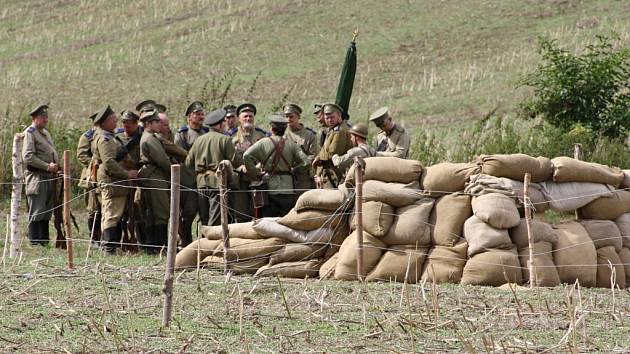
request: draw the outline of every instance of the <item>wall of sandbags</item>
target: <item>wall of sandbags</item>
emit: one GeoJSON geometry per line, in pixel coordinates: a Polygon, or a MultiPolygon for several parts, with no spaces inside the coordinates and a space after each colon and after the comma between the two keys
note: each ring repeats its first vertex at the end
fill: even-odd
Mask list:
{"type": "MultiPolygon", "coordinates": [[[[526,203],[537,211],[532,224],[534,243],[535,285],[550,286],[578,281],[584,286],[610,287],[612,278],[620,288],[630,284],[630,190],[630,174],[619,169],[562,157],[552,159],[516,154],[480,156],[474,163],[443,163],[423,168],[417,161],[380,157],[366,159],[363,188],[364,272],[368,281],[427,281],[496,286],[509,282],[524,283],[530,281],[527,266],[529,255],[524,209],[526,203]],[[553,225],[545,222],[541,215],[547,208],[559,212],[576,212],[580,219],[553,225]],[[532,178],[528,201],[523,196],[523,176],[529,172],[532,178]]],[[[318,276],[346,280],[357,280],[357,254],[356,217],[353,213],[354,173],[351,169],[344,185],[337,190],[315,190],[304,193],[290,213],[280,219],[262,219],[255,223],[230,225],[231,246],[228,257],[235,272],[304,278],[318,276]]],[[[202,260],[205,267],[222,267],[223,252],[220,227],[205,227],[202,260]]],[[[177,264],[182,267],[196,265],[198,245],[194,243],[178,254],[177,264]]]]}

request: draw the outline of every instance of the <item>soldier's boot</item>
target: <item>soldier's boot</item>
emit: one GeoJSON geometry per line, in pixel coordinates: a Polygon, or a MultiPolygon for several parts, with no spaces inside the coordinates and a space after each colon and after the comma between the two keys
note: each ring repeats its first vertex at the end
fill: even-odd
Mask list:
{"type": "Polygon", "coordinates": [[[149,253],[149,241],[147,235],[148,230],[149,226],[146,226],[144,222],[135,222],[134,225],[134,230],[137,242],[140,250],[144,253],[149,253]]]}
{"type": "Polygon", "coordinates": [[[159,224],[161,225],[155,225],[155,236],[154,240],[157,247],[156,248],[157,254],[161,253],[163,249],[164,251],[168,246],[168,225],[164,224],[159,224]]]}
{"type": "Polygon", "coordinates": [[[101,218],[97,215],[91,215],[88,219],[88,220],[87,224],[90,236],[90,241],[92,246],[99,246],[101,238],[100,219],[101,218]]]}
{"type": "Polygon", "coordinates": [[[183,248],[192,243],[192,228],[193,224],[192,221],[190,221],[186,220],[182,225],[180,236],[181,238],[180,243],[181,241],[181,248],[183,248]]]}
{"type": "Polygon", "coordinates": [[[48,245],[50,239],[49,228],[49,220],[44,220],[40,221],[40,232],[41,236],[40,237],[41,241],[40,246],[44,246],[48,245]]]}
{"type": "Polygon", "coordinates": [[[154,225],[142,225],[142,231],[140,234],[136,231],[137,238],[140,245],[140,249],[146,254],[154,254],[154,244],[153,239],[154,229],[154,225]]]}
{"type": "Polygon", "coordinates": [[[40,233],[40,229],[39,222],[37,221],[33,221],[28,224],[28,237],[32,245],[36,245],[39,244],[40,233]]]}
{"type": "Polygon", "coordinates": [[[103,238],[102,247],[103,252],[110,255],[115,255],[116,251],[116,243],[118,243],[120,239],[119,238],[120,230],[116,227],[112,227],[104,230],[102,234],[103,238]]]}

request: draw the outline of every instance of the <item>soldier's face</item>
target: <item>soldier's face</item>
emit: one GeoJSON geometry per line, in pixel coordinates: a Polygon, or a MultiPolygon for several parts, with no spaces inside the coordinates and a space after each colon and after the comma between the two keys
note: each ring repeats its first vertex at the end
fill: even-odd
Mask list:
{"type": "Polygon", "coordinates": [[[288,126],[294,129],[299,128],[300,124],[300,117],[298,114],[294,113],[285,113],[285,116],[288,120],[288,126]]]}
{"type": "Polygon", "coordinates": [[[162,113],[159,113],[160,121],[160,133],[165,134],[169,134],[170,132],[170,123],[169,119],[166,114],[162,113]]]}
{"type": "Polygon", "coordinates": [[[190,126],[194,129],[199,129],[201,126],[203,122],[204,116],[204,111],[197,111],[199,112],[195,112],[191,113],[188,117],[188,121],[189,125],[190,126]]]}
{"type": "Polygon", "coordinates": [[[359,142],[356,135],[352,134],[350,136],[351,143],[352,141],[353,146],[358,146],[359,144],[359,142]]]}
{"type": "Polygon", "coordinates": [[[39,115],[32,118],[32,121],[34,125],[37,129],[42,129],[46,127],[48,122],[48,115],[39,115]]]}
{"type": "Polygon", "coordinates": [[[227,125],[227,129],[231,129],[235,127],[236,127],[236,116],[235,114],[231,114],[227,116],[225,121],[227,125]]]}
{"type": "Polygon", "coordinates": [[[325,118],[325,122],[328,127],[334,127],[338,125],[341,121],[341,116],[339,112],[334,111],[332,112],[328,112],[324,113],[325,118]]]}
{"type": "Polygon", "coordinates": [[[145,127],[145,129],[151,132],[160,132],[161,124],[159,120],[151,120],[151,121],[144,123],[145,127]]]}
{"type": "Polygon", "coordinates": [[[255,115],[250,111],[245,111],[240,113],[239,117],[239,121],[241,125],[245,128],[251,128],[254,124],[255,119],[255,115]]]}
{"type": "Polygon", "coordinates": [[[107,131],[114,131],[116,128],[117,122],[117,118],[116,114],[112,114],[106,118],[101,125],[102,128],[107,131]]]}
{"type": "Polygon", "coordinates": [[[325,118],[323,112],[319,112],[321,113],[316,114],[316,119],[318,123],[320,123],[321,126],[324,127],[326,126],[325,118]]]}
{"type": "Polygon", "coordinates": [[[123,128],[126,134],[129,135],[133,135],[138,129],[138,121],[132,120],[123,120],[123,128]]]}

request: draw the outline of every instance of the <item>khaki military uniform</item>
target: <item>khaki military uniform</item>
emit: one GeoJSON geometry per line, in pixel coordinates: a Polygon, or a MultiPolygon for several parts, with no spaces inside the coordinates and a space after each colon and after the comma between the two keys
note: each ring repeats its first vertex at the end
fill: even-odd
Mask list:
{"type": "Polygon", "coordinates": [[[175,144],[171,137],[158,133],[153,133],[161,142],[166,153],[169,157],[173,163],[183,163],[187,157],[188,151],[179,146],[175,144]]]}
{"type": "Polygon", "coordinates": [[[406,159],[409,153],[410,139],[408,132],[403,128],[398,125],[394,125],[389,135],[385,131],[381,131],[376,137],[376,146],[377,156],[381,156],[396,157],[406,159]]]}
{"type": "Polygon", "coordinates": [[[90,239],[94,242],[99,241],[101,228],[100,223],[101,213],[100,196],[100,192],[96,187],[95,171],[92,167],[96,165],[93,162],[92,145],[96,132],[96,128],[91,128],[80,136],[77,148],[77,158],[82,167],[80,178],[78,185],[87,191],[86,198],[86,205],[88,213],[87,229],[90,235],[90,239]]]}
{"type": "MultiPolygon", "coordinates": [[[[236,192],[232,194],[235,211],[235,217],[237,222],[246,222],[252,220],[253,208],[251,202],[251,193],[248,192],[251,180],[240,168],[241,176],[239,183],[238,190],[241,192],[236,192]]],[[[236,132],[232,137],[232,141],[235,148],[238,159],[242,161],[245,151],[258,141],[268,135],[264,130],[254,126],[250,131],[246,131],[240,125],[236,132]]]]}
{"type": "Polygon", "coordinates": [[[288,139],[275,135],[258,141],[245,152],[244,157],[244,163],[247,169],[247,173],[252,177],[260,175],[261,171],[268,175],[269,203],[262,208],[263,217],[282,216],[289,212],[294,204],[295,198],[293,178],[293,171],[307,168],[309,164],[309,159],[300,147],[288,139]],[[284,146],[281,156],[276,156],[275,147],[284,139],[284,146]],[[260,167],[256,167],[258,163],[260,167]]]}
{"type": "Polygon", "coordinates": [[[137,131],[132,135],[130,136],[126,134],[123,128],[118,128],[115,132],[117,138],[121,140],[127,152],[132,163],[126,167],[138,169],[140,165],[140,141],[143,133],[143,129],[140,125],[137,131]]]}
{"type": "Polygon", "coordinates": [[[335,155],[343,155],[354,146],[351,141],[349,132],[346,125],[342,122],[341,124],[329,130],[327,133],[326,139],[318,155],[318,156],[322,165],[317,168],[317,175],[320,179],[323,188],[336,188],[339,182],[343,180],[344,176],[343,171],[333,165],[332,158],[335,155]]]}
{"type": "MultiPolygon", "coordinates": [[[[199,212],[208,214],[202,217],[207,220],[207,225],[216,225],[220,224],[220,203],[218,189],[220,186],[220,181],[216,173],[219,163],[224,160],[230,160],[233,166],[237,166],[241,165],[241,161],[236,153],[232,140],[221,132],[210,130],[210,132],[200,137],[190,151],[186,159],[186,167],[194,171],[196,175],[196,183],[199,189],[207,198],[209,207],[199,212]]],[[[228,195],[231,204],[233,194],[228,195]]],[[[233,180],[232,183],[239,182],[233,180]]]]}
{"type": "Polygon", "coordinates": [[[53,186],[55,175],[47,171],[50,162],[59,163],[59,157],[50,134],[46,129],[39,130],[33,126],[29,126],[24,132],[24,142],[22,150],[23,163],[26,168],[25,175],[26,193],[28,204],[29,235],[33,244],[44,244],[48,243],[49,237],[48,223],[52,216],[53,200],[53,186]]]}
{"type": "Polygon", "coordinates": [[[345,174],[354,162],[354,157],[360,157],[364,158],[376,156],[376,152],[374,148],[371,147],[367,144],[363,143],[349,150],[346,154],[342,155],[334,155],[332,158],[332,163],[345,174]]]}
{"type": "MultiPolygon", "coordinates": [[[[312,162],[319,152],[320,147],[317,140],[317,133],[313,130],[300,125],[300,128],[294,130],[289,126],[286,130],[284,136],[302,148],[302,150],[309,159],[309,163],[312,162]]],[[[298,195],[302,194],[305,190],[314,188],[314,183],[310,169],[306,168],[296,172],[295,177],[295,184],[296,194],[298,195]]]]}

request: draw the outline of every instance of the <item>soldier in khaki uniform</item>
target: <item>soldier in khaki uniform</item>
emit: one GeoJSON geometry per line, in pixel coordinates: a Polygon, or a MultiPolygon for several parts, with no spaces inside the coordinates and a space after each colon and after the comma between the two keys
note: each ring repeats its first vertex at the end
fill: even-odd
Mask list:
{"type": "Polygon", "coordinates": [[[268,203],[262,207],[262,213],[264,217],[282,216],[288,213],[295,203],[295,198],[293,178],[294,171],[307,168],[310,162],[300,146],[296,144],[291,140],[284,137],[288,122],[286,118],[279,114],[272,114],[269,118],[271,124],[272,136],[259,140],[244,153],[244,163],[251,178],[261,178],[268,183],[268,203]]]}
{"type": "Polygon", "coordinates": [[[342,108],[332,102],[324,105],[322,109],[324,114],[328,130],[325,141],[318,155],[313,162],[312,167],[317,168],[316,177],[316,183],[319,188],[336,188],[339,183],[344,179],[344,173],[332,164],[332,157],[335,155],[343,155],[352,148],[352,144],[347,126],[342,119],[342,108]]]}
{"type": "Polygon", "coordinates": [[[24,143],[22,151],[23,162],[26,168],[25,174],[26,194],[29,208],[28,213],[28,236],[31,244],[47,245],[49,240],[49,221],[52,215],[53,201],[53,180],[59,170],[59,157],[50,134],[46,128],[48,121],[48,106],[44,104],[38,106],[29,113],[32,118],[32,124],[24,132],[24,143]]]}
{"type": "Polygon", "coordinates": [[[121,240],[122,234],[122,226],[120,222],[124,212],[127,199],[132,190],[129,181],[137,178],[137,170],[132,168],[133,162],[126,151],[124,144],[115,134],[118,117],[109,105],[98,113],[94,121],[97,126],[97,130],[92,144],[93,158],[98,165],[97,176],[98,187],[101,191],[102,211],[101,228],[102,226],[103,251],[109,254],[114,254],[121,240]]]}
{"type": "Polygon", "coordinates": [[[396,157],[406,159],[409,153],[410,141],[409,135],[405,129],[394,123],[388,112],[388,107],[382,107],[374,112],[370,117],[370,119],[377,127],[381,129],[376,138],[376,146],[377,156],[383,156],[396,157]]]}
{"type": "Polygon", "coordinates": [[[162,143],[167,154],[170,158],[172,163],[180,164],[184,162],[188,153],[187,151],[174,143],[174,136],[170,127],[170,123],[168,117],[165,112],[159,112],[160,128],[156,135],[162,143]]]}
{"type": "MultiPolygon", "coordinates": [[[[288,126],[284,136],[302,148],[309,160],[309,166],[318,154],[319,148],[315,131],[304,126],[300,121],[302,112],[302,108],[295,104],[289,103],[284,106],[283,111],[284,115],[288,120],[288,126]]],[[[311,174],[311,170],[308,168],[296,172],[294,181],[297,196],[301,195],[305,190],[314,188],[314,182],[311,174]]]]}
{"type": "Polygon", "coordinates": [[[342,155],[333,154],[332,161],[333,165],[341,170],[345,174],[354,162],[354,157],[362,157],[364,158],[376,156],[376,151],[367,144],[368,126],[362,123],[358,123],[349,130],[351,136],[350,138],[354,146],[352,149],[348,150],[346,154],[342,155]]]}
{"type": "Polygon", "coordinates": [[[223,109],[227,112],[226,117],[226,130],[225,134],[229,136],[232,136],[237,132],[238,128],[238,124],[237,115],[236,113],[237,107],[233,105],[230,104],[225,106],[224,107],[223,109]]]}
{"type": "Polygon", "coordinates": [[[186,161],[186,166],[196,172],[196,182],[199,188],[208,199],[209,203],[209,225],[216,225],[220,224],[220,206],[219,193],[220,181],[217,176],[216,171],[220,162],[224,160],[230,160],[233,166],[240,166],[241,162],[238,157],[231,139],[224,134],[225,130],[225,123],[226,111],[222,109],[208,113],[204,120],[204,124],[210,128],[210,132],[200,137],[189,152],[186,161]]]}
{"type": "MultiPolygon", "coordinates": [[[[77,158],[79,162],[83,167],[81,173],[79,183],[79,187],[86,190],[86,207],[88,212],[87,229],[90,235],[90,240],[93,245],[98,245],[101,237],[101,228],[100,224],[101,212],[99,197],[100,192],[96,189],[96,172],[92,157],[92,142],[94,139],[96,131],[95,125],[80,136],[77,148],[77,158]]],[[[89,117],[93,124],[98,112],[96,112],[89,117]]]]}
{"type": "Polygon", "coordinates": [[[138,173],[141,188],[142,216],[145,221],[145,227],[146,233],[143,238],[138,240],[141,245],[148,245],[142,249],[149,254],[159,253],[161,248],[167,246],[168,238],[169,203],[170,173],[171,161],[157,135],[160,128],[160,120],[157,110],[147,110],[142,113],[140,118],[145,128],[140,143],[140,157],[142,166],[138,173]]]}
{"type": "Polygon", "coordinates": [[[318,129],[316,138],[318,143],[319,148],[321,148],[325,141],[328,128],[326,124],[324,114],[322,110],[322,104],[316,103],[314,105],[314,109],[313,113],[315,117],[316,121],[319,125],[319,129],[318,129]]]}

